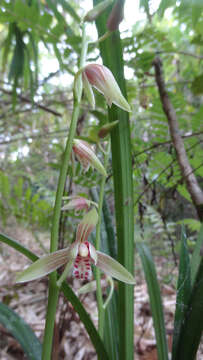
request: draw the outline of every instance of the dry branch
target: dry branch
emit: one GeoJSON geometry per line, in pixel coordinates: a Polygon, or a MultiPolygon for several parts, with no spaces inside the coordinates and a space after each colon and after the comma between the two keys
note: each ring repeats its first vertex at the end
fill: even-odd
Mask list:
{"type": "Polygon", "coordinates": [[[171,138],[176,151],[178,164],[179,164],[181,172],[186,184],[187,188],[197,212],[199,219],[203,222],[203,193],[194,174],[193,170],[188,160],[182,137],[180,135],[178,123],[175,110],[173,106],[166,90],[164,79],[162,66],[162,62],[160,58],[156,57],[153,63],[155,68],[155,77],[158,88],[161,101],[163,109],[166,115],[168,121],[171,138]]]}

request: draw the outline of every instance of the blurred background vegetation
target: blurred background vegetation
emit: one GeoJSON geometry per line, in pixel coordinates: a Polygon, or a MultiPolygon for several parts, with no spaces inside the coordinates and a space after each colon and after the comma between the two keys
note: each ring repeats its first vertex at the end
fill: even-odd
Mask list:
{"type": "MultiPolygon", "coordinates": [[[[90,1],[40,0],[2,0],[0,12],[0,204],[0,225],[3,232],[11,219],[13,226],[18,223],[35,234],[45,232],[50,229],[58,172],[63,155],[64,141],[68,131],[72,109],[72,99],[73,75],[76,70],[81,40],[79,31],[80,17],[93,6],[90,1]]],[[[170,139],[167,119],[163,111],[155,81],[154,70],[151,62],[158,53],[163,62],[165,79],[169,95],[176,111],[180,130],[191,166],[201,186],[203,185],[203,153],[202,149],[203,135],[203,8],[201,0],[185,1],[170,0],[157,2],[141,0],[139,14],[135,16],[135,24],[128,23],[128,10],[121,28],[127,85],[128,97],[132,110],[130,122],[133,158],[135,236],[137,241],[142,237],[160,255],[171,255],[174,262],[179,248],[177,237],[180,223],[185,223],[190,235],[190,245],[192,249],[194,236],[200,225],[177,163],[176,153],[170,139]]],[[[107,121],[107,109],[102,96],[95,93],[97,108],[93,111],[84,96],[76,133],[97,145],[97,129],[107,121]]],[[[76,189],[82,194],[97,184],[97,174],[89,169],[87,177],[83,177],[79,163],[70,164],[73,181],[67,180],[66,188],[74,194],[76,189]]],[[[71,238],[75,215],[63,212],[61,223],[61,239],[71,238]]],[[[113,218],[114,208],[112,192],[113,186],[110,175],[106,185],[106,198],[113,218]]],[[[96,46],[91,43],[88,62],[100,62],[99,53],[96,46]]],[[[93,24],[88,24],[89,41],[96,39],[96,30],[93,24]]],[[[126,9],[130,8],[130,1],[126,1],[126,9]]],[[[111,163],[108,171],[111,173],[111,163]]]]}

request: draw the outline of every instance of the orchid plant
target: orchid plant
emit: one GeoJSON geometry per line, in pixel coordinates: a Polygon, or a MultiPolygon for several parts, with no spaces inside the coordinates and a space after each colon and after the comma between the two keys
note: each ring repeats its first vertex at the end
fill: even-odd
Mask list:
{"type": "MultiPolygon", "coordinates": [[[[51,233],[50,250],[50,254],[46,255],[39,259],[19,274],[16,280],[18,282],[24,282],[34,280],[46,275],[50,274],[49,291],[42,360],[50,359],[51,353],[53,333],[57,303],[60,288],[62,284],[72,272],[72,276],[79,279],[88,281],[92,280],[92,265],[96,267],[96,287],[98,303],[98,309],[99,319],[107,304],[103,304],[102,293],[99,269],[107,275],[109,279],[114,278],[125,283],[133,285],[135,282],[133,275],[126,270],[120,263],[108,255],[100,251],[100,229],[105,182],[107,175],[106,169],[108,162],[109,146],[110,142],[106,141],[108,151],[103,151],[104,157],[104,166],[97,157],[91,145],[85,141],[75,138],[76,129],[80,108],[83,88],[92,107],[95,108],[95,100],[93,87],[103,94],[109,107],[113,103],[123,110],[127,112],[131,111],[129,104],[122,94],[120,89],[112,73],[106,66],[98,64],[85,64],[88,47],[88,42],[86,38],[85,26],[84,22],[82,26],[83,31],[79,69],[75,76],[74,85],[74,100],[72,117],[59,177],[53,214],[53,224],[51,233]],[[66,205],[62,206],[64,188],[70,160],[72,154],[74,154],[86,172],[91,166],[99,172],[102,177],[100,188],[100,194],[98,206],[91,201],[76,195],[66,198],[71,201],[66,205]],[[77,228],[75,241],[65,249],[58,250],[58,245],[59,223],[61,210],[76,210],[77,212],[81,210],[87,211],[77,228]],[[90,234],[97,225],[95,248],[88,239],[90,234]],[[66,265],[63,272],[59,278],[55,270],[63,266],[66,265]]],[[[116,126],[118,121],[116,120],[110,125],[105,126],[100,132],[101,138],[105,136],[116,126]]],[[[102,326],[99,321],[99,333],[102,334],[101,330],[102,326]]],[[[104,9],[112,2],[111,1],[105,3],[104,9]]],[[[101,12],[100,6],[97,13],[101,12]]]]}

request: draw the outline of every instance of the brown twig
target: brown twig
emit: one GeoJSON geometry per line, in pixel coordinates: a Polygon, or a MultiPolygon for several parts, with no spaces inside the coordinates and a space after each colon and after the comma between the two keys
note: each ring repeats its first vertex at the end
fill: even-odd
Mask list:
{"type": "MultiPolygon", "coordinates": [[[[56,116],[62,117],[62,114],[52,109],[51,109],[44,105],[31,100],[23,95],[17,94],[17,96],[21,101],[26,103],[33,104],[34,106],[39,108],[56,116]]],[[[12,96],[13,92],[11,91],[9,91],[1,87],[0,86],[0,91],[8,95],[12,96]]]]}
{"type": "Polygon", "coordinates": [[[199,55],[192,53],[183,51],[179,51],[175,50],[177,51],[157,51],[156,54],[163,54],[161,53],[165,54],[163,53],[172,54],[179,54],[181,55],[193,57],[200,60],[203,60],[203,55],[199,55]]]}
{"type": "Polygon", "coordinates": [[[176,151],[178,164],[179,164],[182,175],[185,181],[188,192],[189,192],[198,215],[199,219],[203,222],[203,192],[200,187],[192,169],[189,163],[188,159],[184,145],[183,140],[179,132],[179,128],[175,110],[173,106],[166,90],[163,73],[162,66],[162,62],[160,58],[156,57],[153,63],[155,68],[155,77],[158,88],[163,109],[166,115],[173,144],[176,151]]]}
{"type": "MultiPolygon", "coordinates": [[[[134,157],[136,157],[155,148],[161,146],[169,144],[173,141],[172,140],[168,140],[166,141],[152,144],[150,147],[146,148],[143,150],[139,152],[134,154],[134,157]]],[[[203,132],[195,132],[197,133],[193,133],[189,135],[185,135],[181,136],[184,140],[185,139],[195,136],[198,136],[203,134],[203,132]]]]}

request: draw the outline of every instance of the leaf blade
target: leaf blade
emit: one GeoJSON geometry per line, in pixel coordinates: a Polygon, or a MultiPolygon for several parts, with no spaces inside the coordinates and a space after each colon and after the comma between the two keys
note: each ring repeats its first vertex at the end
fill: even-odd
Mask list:
{"type": "Polygon", "coordinates": [[[7,306],[5,304],[1,303],[0,304],[0,322],[12,335],[19,343],[22,347],[29,360],[41,360],[41,355],[42,351],[41,344],[30,327],[24,321],[20,316],[7,306]]]}
{"type": "Polygon", "coordinates": [[[148,290],[150,301],[150,305],[152,313],[153,320],[155,331],[157,347],[158,357],[161,360],[168,360],[168,348],[166,338],[166,333],[164,321],[163,310],[159,285],[157,279],[156,272],[153,260],[150,252],[146,245],[142,243],[137,242],[136,245],[139,254],[142,262],[143,268],[145,274],[145,278],[147,283],[148,290]]]}

